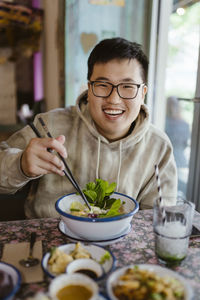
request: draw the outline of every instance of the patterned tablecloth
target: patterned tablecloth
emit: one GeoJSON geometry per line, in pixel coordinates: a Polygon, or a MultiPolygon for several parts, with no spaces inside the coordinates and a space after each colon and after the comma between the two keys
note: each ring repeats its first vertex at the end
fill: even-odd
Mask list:
{"type": "MultiPolygon", "coordinates": [[[[143,263],[154,264],[158,264],[154,250],[154,238],[152,222],[152,210],[145,210],[143,211],[139,211],[133,218],[131,232],[119,241],[105,247],[111,250],[117,259],[116,266],[117,267],[125,266],[131,264],[139,264],[143,263]]],[[[37,240],[42,240],[43,249],[43,253],[46,253],[53,246],[57,246],[70,242],[68,238],[58,229],[59,219],[53,218],[46,219],[40,219],[5,222],[0,222],[0,257],[1,257],[4,244],[9,243],[16,243],[29,240],[30,231],[37,231],[37,240]]],[[[174,268],[174,270],[185,277],[190,283],[194,291],[194,299],[196,300],[200,299],[200,238],[191,238],[187,257],[186,258],[179,267],[174,268]]],[[[41,291],[46,292],[50,281],[51,280],[44,275],[44,281],[39,283],[29,284],[23,284],[17,294],[16,299],[26,299],[30,296],[33,296],[36,292],[41,291]]],[[[195,213],[194,223],[200,228],[200,213],[195,213]]],[[[100,292],[105,295],[105,280],[100,287],[100,292]]]]}

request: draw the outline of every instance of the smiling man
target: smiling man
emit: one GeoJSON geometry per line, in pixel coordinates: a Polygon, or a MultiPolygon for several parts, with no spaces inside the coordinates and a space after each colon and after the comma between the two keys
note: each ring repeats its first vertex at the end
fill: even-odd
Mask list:
{"type": "Polygon", "coordinates": [[[98,131],[100,133],[110,141],[119,140],[127,135],[132,124],[138,116],[141,106],[144,102],[144,98],[147,91],[147,87],[143,81],[140,63],[135,59],[121,59],[123,60],[114,59],[106,63],[98,63],[94,66],[92,74],[88,84],[88,96],[89,110],[98,131]]]}
{"type": "MultiPolygon", "coordinates": [[[[138,201],[141,209],[153,207],[154,199],[158,198],[157,186],[154,171],[155,163],[159,166],[162,191],[165,196],[175,196],[177,191],[177,178],[172,146],[167,136],[150,123],[148,109],[144,102],[147,91],[147,81],[148,61],[139,44],[131,42],[121,38],[114,38],[101,41],[92,51],[88,60],[88,89],[80,95],[75,106],[54,110],[41,115],[51,133],[56,138],[37,138],[29,125],[25,127],[1,144],[0,161],[1,166],[0,193],[14,193],[24,185],[31,180],[32,187],[25,206],[25,212],[28,218],[39,217],[47,217],[56,216],[55,202],[60,196],[74,191],[73,185],[63,176],[63,164],[55,153],[47,152],[49,147],[65,157],[76,179],[82,188],[89,182],[98,178],[117,183],[116,191],[127,194],[138,201]]],[[[36,115],[34,122],[37,129],[42,133],[42,128],[36,115]]]]}

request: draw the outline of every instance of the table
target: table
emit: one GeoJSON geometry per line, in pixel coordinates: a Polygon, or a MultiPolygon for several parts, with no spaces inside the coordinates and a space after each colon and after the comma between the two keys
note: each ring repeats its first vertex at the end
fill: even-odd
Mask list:
{"type": "MultiPolygon", "coordinates": [[[[132,264],[139,264],[143,263],[158,264],[154,250],[154,238],[152,222],[153,218],[152,210],[141,210],[133,218],[131,232],[122,239],[116,243],[106,246],[112,251],[116,258],[116,267],[120,267],[132,264]]],[[[44,254],[53,246],[58,246],[62,244],[68,243],[71,241],[63,234],[58,230],[59,218],[48,218],[46,219],[20,220],[21,221],[1,222],[0,225],[0,258],[2,255],[3,245],[6,243],[15,243],[29,240],[30,231],[37,231],[37,240],[42,240],[44,254]]],[[[174,270],[184,276],[190,283],[194,290],[194,300],[200,299],[200,237],[190,239],[190,243],[187,258],[183,261],[181,266],[174,268],[174,270]]],[[[45,276],[43,282],[31,284],[23,284],[16,296],[16,300],[22,300],[32,296],[39,291],[47,291],[50,279],[45,276]]],[[[200,227],[200,214],[195,211],[194,224],[200,227]]],[[[100,287],[100,292],[105,294],[105,282],[103,282],[100,287]]]]}

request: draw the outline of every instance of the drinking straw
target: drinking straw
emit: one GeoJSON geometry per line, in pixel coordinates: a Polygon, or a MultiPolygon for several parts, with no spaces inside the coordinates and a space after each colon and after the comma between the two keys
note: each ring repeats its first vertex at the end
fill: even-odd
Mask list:
{"type": "Polygon", "coordinates": [[[164,223],[166,219],[166,215],[163,202],[162,195],[160,180],[159,171],[158,165],[156,163],[155,168],[155,172],[157,184],[157,186],[159,197],[159,202],[158,200],[159,207],[161,211],[162,215],[162,219],[163,223],[164,223]]]}
{"type": "MultiPolygon", "coordinates": [[[[71,183],[81,196],[84,201],[90,210],[91,210],[91,207],[89,203],[81,189],[73,176],[70,169],[69,168],[64,158],[57,152],[58,155],[63,162],[68,172],[68,174],[64,169],[63,171],[65,175],[71,183]]],[[[51,134],[50,133],[47,128],[47,127],[42,119],[43,118],[39,118],[39,120],[47,135],[52,138],[51,134]]],[[[41,138],[42,137],[38,130],[37,129],[34,125],[33,123],[29,123],[29,125],[35,133],[37,137],[41,138]]],[[[48,149],[50,148],[46,149],[50,152],[52,152],[52,149],[48,149]]]]}

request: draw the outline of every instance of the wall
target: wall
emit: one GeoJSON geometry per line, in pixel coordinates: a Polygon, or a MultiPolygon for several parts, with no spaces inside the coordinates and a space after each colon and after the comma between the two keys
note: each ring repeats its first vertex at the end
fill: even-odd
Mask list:
{"type": "Polygon", "coordinates": [[[46,109],[48,110],[53,109],[60,106],[59,83],[59,54],[58,35],[57,37],[58,31],[58,16],[59,0],[43,0],[43,9],[45,10],[44,37],[44,44],[43,48],[44,54],[44,79],[45,91],[46,109]]]}
{"type": "MultiPolygon", "coordinates": [[[[46,109],[49,110],[60,106],[59,83],[59,56],[58,33],[58,16],[59,0],[45,0],[41,2],[41,6],[44,10],[44,31],[42,39],[42,46],[44,69],[44,95],[46,103],[46,109]]],[[[0,66],[0,100],[0,142],[7,139],[14,132],[20,128],[19,124],[16,124],[16,111],[15,68],[14,63],[7,63],[0,66]],[[6,124],[12,124],[12,126],[7,126],[6,124]]],[[[24,202],[28,193],[29,185],[24,188],[13,195],[0,194],[1,207],[0,214],[0,221],[25,219],[24,210],[24,202]]],[[[6,48],[7,53],[10,51],[6,48]]]]}

